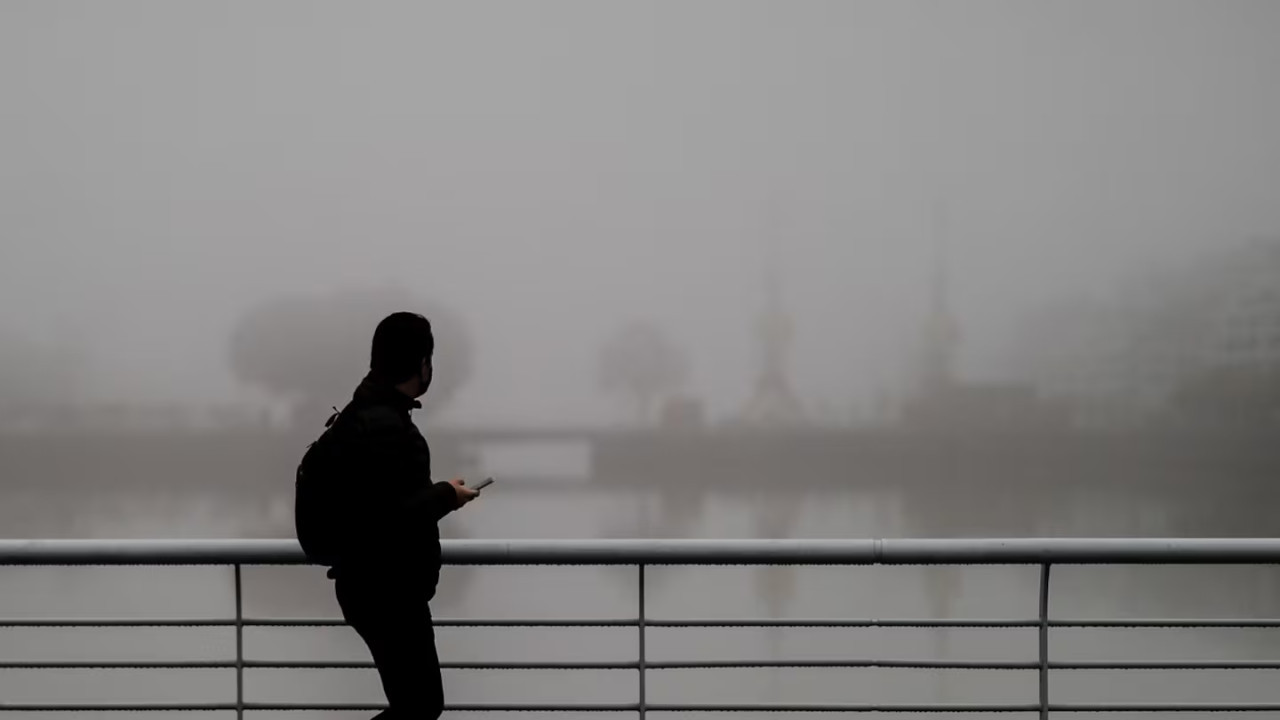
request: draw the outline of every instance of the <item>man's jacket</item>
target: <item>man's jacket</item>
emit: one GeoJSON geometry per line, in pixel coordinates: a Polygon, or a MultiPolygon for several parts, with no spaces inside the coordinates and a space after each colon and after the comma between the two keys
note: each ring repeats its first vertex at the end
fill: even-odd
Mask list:
{"type": "Polygon", "coordinates": [[[432,596],[439,578],[441,555],[438,521],[458,507],[457,495],[451,483],[432,481],[430,448],[409,414],[421,404],[371,374],[360,383],[347,407],[338,416],[335,427],[337,443],[345,470],[344,515],[350,519],[349,544],[330,572],[331,577],[346,576],[425,590],[432,596]]]}

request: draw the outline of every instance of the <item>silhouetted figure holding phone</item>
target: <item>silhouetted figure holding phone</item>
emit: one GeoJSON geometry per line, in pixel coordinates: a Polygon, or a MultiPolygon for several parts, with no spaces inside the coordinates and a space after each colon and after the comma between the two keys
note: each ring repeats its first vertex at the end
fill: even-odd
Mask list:
{"type": "Polygon", "coordinates": [[[312,561],[331,566],[328,574],[335,582],[335,593],[344,618],[368,645],[388,700],[388,709],[376,716],[385,720],[408,718],[431,720],[442,714],[444,698],[429,604],[438,584],[442,556],[437,522],[479,495],[462,481],[432,482],[429,446],[410,416],[431,383],[434,339],[429,320],[413,313],[395,313],[385,318],[374,331],[369,372],[356,389],[351,402],[331,419],[324,434],[310,447],[299,468],[296,513],[299,540],[312,561]]]}

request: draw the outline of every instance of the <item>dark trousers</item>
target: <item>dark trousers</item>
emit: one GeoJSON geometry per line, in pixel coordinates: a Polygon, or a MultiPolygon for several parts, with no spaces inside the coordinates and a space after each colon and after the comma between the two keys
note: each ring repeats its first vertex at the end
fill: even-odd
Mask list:
{"type": "Polygon", "coordinates": [[[389,707],[375,716],[375,720],[435,720],[442,714],[444,702],[442,682],[429,605],[429,593],[416,591],[401,584],[384,582],[377,579],[339,576],[335,580],[335,593],[345,619],[367,644],[379,674],[389,707]]]}

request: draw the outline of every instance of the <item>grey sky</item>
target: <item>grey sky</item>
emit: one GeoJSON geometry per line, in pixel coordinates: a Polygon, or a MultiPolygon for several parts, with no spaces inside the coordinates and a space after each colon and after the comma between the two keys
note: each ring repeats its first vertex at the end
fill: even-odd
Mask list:
{"type": "Polygon", "coordinates": [[[73,2],[9,0],[0,5],[0,329],[83,337],[93,356],[96,397],[204,401],[244,397],[227,372],[225,339],[240,312],[273,293],[397,283],[456,306],[473,324],[479,364],[457,411],[470,419],[570,421],[612,409],[594,394],[595,348],[620,321],[639,314],[663,322],[694,354],[693,384],[719,414],[745,401],[752,366],[750,322],[761,301],[761,262],[771,237],[783,251],[787,299],[799,319],[795,379],[806,399],[850,403],[892,376],[926,303],[934,200],[946,198],[957,308],[966,325],[965,371],[992,374],[1003,338],[1020,310],[1065,293],[1099,293],[1125,274],[1221,242],[1280,231],[1280,2],[1217,0],[996,1],[554,2],[73,2]]]}

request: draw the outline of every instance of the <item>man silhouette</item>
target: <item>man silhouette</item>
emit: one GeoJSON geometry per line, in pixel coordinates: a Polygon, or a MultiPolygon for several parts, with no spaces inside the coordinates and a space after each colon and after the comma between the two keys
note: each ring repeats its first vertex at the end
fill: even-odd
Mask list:
{"type": "Polygon", "coordinates": [[[344,618],[367,644],[379,674],[389,707],[376,718],[434,720],[443,712],[443,690],[429,604],[435,594],[441,563],[439,520],[479,496],[460,479],[432,482],[429,446],[410,416],[432,381],[434,340],[430,322],[421,315],[399,311],[380,321],[373,336],[370,369],[339,418],[342,425],[337,442],[352,471],[349,506],[342,509],[354,539],[327,573],[335,582],[335,593],[344,618]]]}

